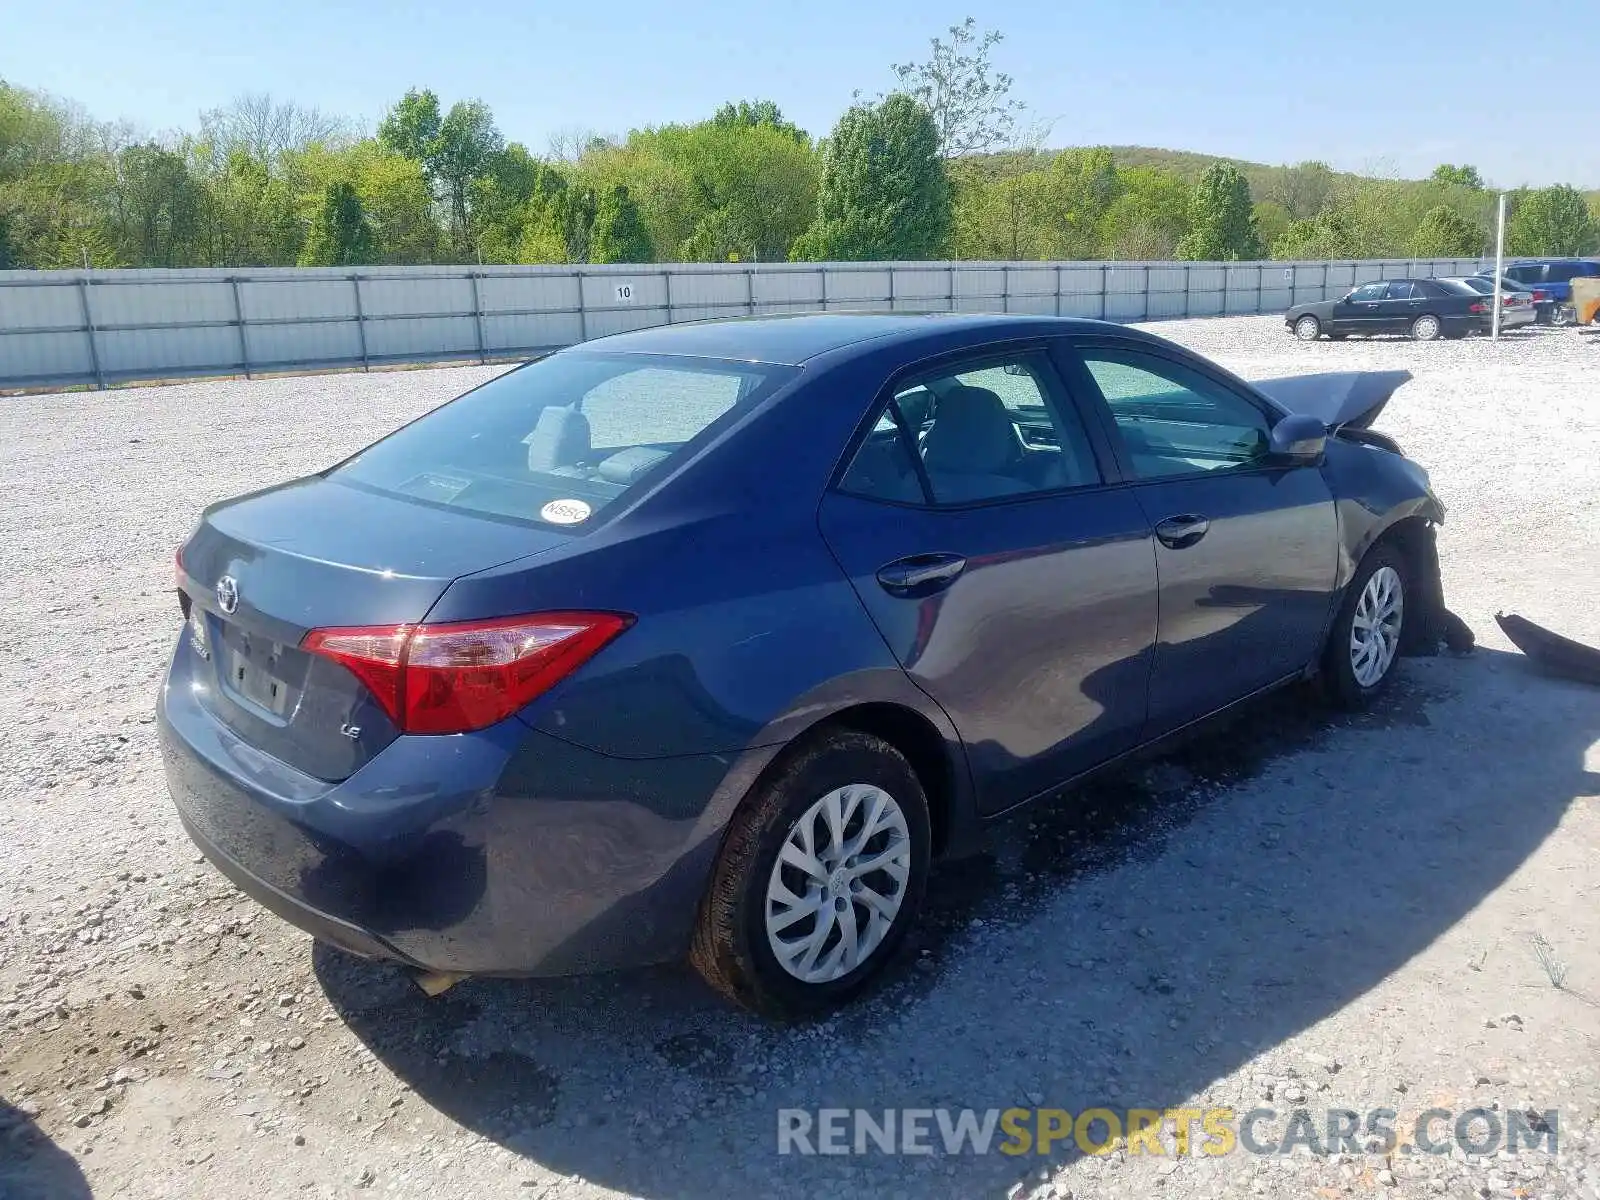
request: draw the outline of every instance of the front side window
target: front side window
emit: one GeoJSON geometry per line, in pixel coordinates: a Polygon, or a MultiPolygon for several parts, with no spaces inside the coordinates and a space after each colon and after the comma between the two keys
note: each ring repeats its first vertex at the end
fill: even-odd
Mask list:
{"type": "Polygon", "coordinates": [[[1349,297],[1351,302],[1375,302],[1383,299],[1387,285],[1383,283],[1371,283],[1355,289],[1349,297]]]}
{"type": "Polygon", "coordinates": [[[501,376],[388,436],[332,471],[328,478],[402,497],[494,516],[571,526],[581,525],[647,478],[655,478],[695,444],[761,401],[798,372],[793,367],[670,356],[568,352],[557,354],[501,376]]]}
{"type": "Polygon", "coordinates": [[[1075,410],[1057,395],[1049,365],[1042,355],[1026,355],[949,368],[902,384],[840,481],[841,490],[878,499],[955,505],[1029,495],[1102,482],[1089,441],[1075,410]]]}
{"type": "Polygon", "coordinates": [[[1270,426],[1264,412],[1223,385],[1185,366],[1137,350],[1085,349],[1081,355],[1109,407],[1136,476],[1147,479],[1249,467],[1263,461],[1268,454],[1270,426]]]}

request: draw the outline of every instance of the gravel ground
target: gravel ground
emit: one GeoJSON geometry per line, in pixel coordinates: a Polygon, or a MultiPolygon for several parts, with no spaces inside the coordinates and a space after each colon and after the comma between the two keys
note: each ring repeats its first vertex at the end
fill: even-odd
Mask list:
{"type": "Polygon", "coordinates": [[[1163,323],[1155,328],[1253,377],[1331,369],[1404,367],[1416,373],[1379,422],[1427,467],[1450,512],[1441,540],[1448,600],[1481,639],[1475,655],[1406,661],[1399,685],[1376,713],[1338,719],[1297,693],[1278,697],[1186,750],[994,831],[985,852],[935,875],[933,909],[890,984],[827,1024],[776,1029],[724,1008],[683,968],[569,982],[470,982],[427,1002],[395,973],[323,950],[247,902],[195,856],[171,812],[156,757],[150,708],[178,617],[167,586],[171,553],[205,503],[322,466],[493,372],[459,369],[241,382],[17,399],[0,405],[0,460],[10,491],[0,524],[0,889],[0,1197],[343,1196],[605,1197],[808,1196],[1578,1196],[1600,1196],[1600,692],[1538,676],[1501,638],[1491,615],[1503,607],[1600,644],[1600,339],[1541,329],[1490,342],[1296,344],[1275,317],[1163,323]],[[1012,1106],[1272,1109],[1255,1140],[1282,1141],[1295,1111],[1395,1109],[1401,1136],[1421,1110],[1558,1113],[1558,1152],[1428,1154],[1356,1144],[1281,1155],[1098,1154],[779,1156],[778,1109],[1012,1106]]]}

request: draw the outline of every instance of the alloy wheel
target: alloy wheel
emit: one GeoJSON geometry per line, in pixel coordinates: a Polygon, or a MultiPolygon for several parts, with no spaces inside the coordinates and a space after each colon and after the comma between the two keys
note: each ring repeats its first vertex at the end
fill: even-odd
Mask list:
{"type": "Polygon", "coordinates": [[[852,784],[829,792],[814,802],[789,830],[770,875],[765,896],[765,924],[770,950],[785,972],[807,984],[826,984],[845,977],[866,961],[883,942],[899,916],[911,874],[912,842],[904,811],[888,792],[869,784],[852,784]]]}
{"type": "Polygon", "coordinates": [[[1364,587],[1351,621],[1350,648],[1351,670],[1357,684],[1363,688],[1372,688],[1384,678],[1398,653],[1404,610],[1404,588],[1399,574],[1392,566],[1384,565],[1374,572],[1364,587]]]}

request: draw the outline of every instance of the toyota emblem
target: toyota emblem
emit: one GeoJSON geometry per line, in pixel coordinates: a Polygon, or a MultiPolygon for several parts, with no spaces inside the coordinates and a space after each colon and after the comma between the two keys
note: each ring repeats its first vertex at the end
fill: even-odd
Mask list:
{"type": "Polygon", "coordinates": [[[236,580],[230,576],[224,576],[219,579],[215,589],[217,601],[222,614],[233,614],[237,608],[239,600],[239,590],[236,580]]]}

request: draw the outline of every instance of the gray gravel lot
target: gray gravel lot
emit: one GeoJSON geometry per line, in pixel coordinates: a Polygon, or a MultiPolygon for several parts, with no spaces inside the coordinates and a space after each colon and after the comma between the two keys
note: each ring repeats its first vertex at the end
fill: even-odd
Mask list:
{"type": "Polygon", "coordinates": [[[703,1197],[708,1196],[1471,1196],[1600,1197],[1600,692],[1539,676],[1500,636],[1491,615],[1505,608],[1600,644],[1600,339],[1555,329],[1466,342],[1295,343],[1275,317],[1153,325],[1249,377],[1365,367],[1414,371],[1378,424],[1428,467],[1450,513],[1441,540],[1447,599],[1481,639],[1474,656],[1407,660],[1396,692],[1371,715],[1339,719],[1298,693],[1281,696],[1176,754],[995,830],[984,853],[935,875],[931,912],[890,984],[843,1015],[802,1029],[772,1028],[722,1006],[683,968],[588,980],[468,983],[427,1002],[393,972],[322,950],[243,899],[194,855],[169,808],[155,752],[150,709],[178,617],[169,589],[171,554],[205,503],[324,466],[495,371],[471,368],[205,384],[0,401],[0,614],[0,1198],[219,1196],[703,1197]],[[1394,1109],[1403,1135],[1423,1109],[1559,1112],[1558,1153],[1372,1152],[1200,1155],[1090,1154],[778,1156],[778,1109],[1016,1107],[1269,1108],[1256,1140],[1281,1141],[1299,1107],[1322,1129],[1329,1109],[1394,1109]]]}

